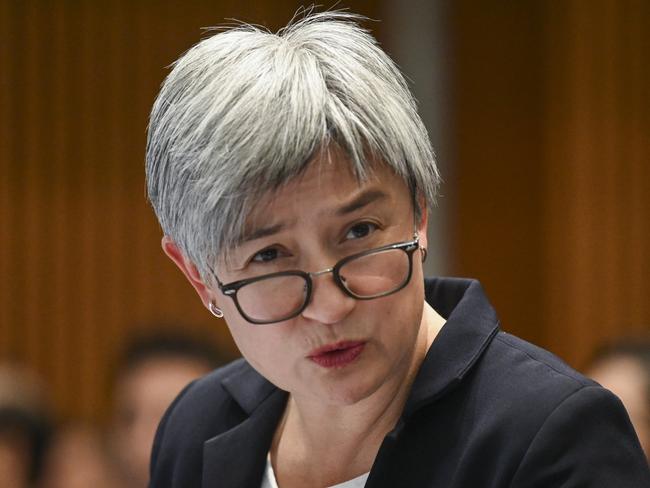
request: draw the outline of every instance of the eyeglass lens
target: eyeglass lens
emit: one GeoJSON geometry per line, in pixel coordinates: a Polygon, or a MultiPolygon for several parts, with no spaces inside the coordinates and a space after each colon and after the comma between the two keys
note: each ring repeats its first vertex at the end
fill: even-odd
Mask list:
{"type": "Polygon", "coordinates": [[[391,249],[359,257],[346,263],[339,271],[339,275],[346,288],[356,296],[368,298],[384,294],[402,286],[408,277],[409,267],[409,255],[401,249],[391,249]]]}
{"type": "MultiPolygon", "coordinates": [[[[371,298],[387,294],[402,287],[408,279],[410,270],[409,254],[400,249],[391,249],[360,256],[347,262],[339,268],[339,276],[344,287],[353,295],[359,298],[371,298]]],[[[305,277],[298,275],[284,275],[271,277],[250,283],[240,288],[237,293],[237,301],[242,312],[251,319],[262,322],[271,321],[278,321],[289,318],[302,308],[308,299],[307,292],[308,286],[305,277]]]]}

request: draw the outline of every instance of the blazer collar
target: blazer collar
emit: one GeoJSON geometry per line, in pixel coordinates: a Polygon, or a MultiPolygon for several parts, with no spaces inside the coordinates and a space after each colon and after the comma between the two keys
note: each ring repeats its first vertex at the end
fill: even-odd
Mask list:
{"type": "Polygon", "coordinates": [[[225,377],[222,381],[222,385],[224,388],[239,405],[247,415],[251,415],[257,408],[264,401],[278,389],[260,374],[252,367],[247,362],[241,359],[241,367],[237,368],[233,373],[225,377]]]}
{"type": "Polygon", "coordinates": [[[266,456],[270,448],[275,429],[284,411],[288,395],[271,384],[245,362],[243,368],[221,382],[248,417],[225,432],[216,436],[204,443],[202,483],[203,488],[211,488],[215,486],[222,488],[259,488],[266,463],[266,456]]]}
{"type": "Polygon", "coordinates": [[[429,349],[415,379],[403,413],[403,418],[407,418],[424,405],[436,400],[458,385],[482,354],[498,331],[499,322],[495,311],[489,302],[479,282],[475,280],[452,278],[426,279],[425,284],[426,301],[447,320],[429,349]]]}

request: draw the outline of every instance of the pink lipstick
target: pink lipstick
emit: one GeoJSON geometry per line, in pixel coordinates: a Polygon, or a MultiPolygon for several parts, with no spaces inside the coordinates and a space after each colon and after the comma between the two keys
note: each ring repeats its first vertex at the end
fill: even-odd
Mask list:
{"type": "Polygon", "coordinates": [[[330,368],[341,368],[353,362],[362,352],[365,346],[365,342],[359,341],[344,341],[328,345],[317,349],[311,352],[308,357],[310,359],[321,367],[330,368]]]}

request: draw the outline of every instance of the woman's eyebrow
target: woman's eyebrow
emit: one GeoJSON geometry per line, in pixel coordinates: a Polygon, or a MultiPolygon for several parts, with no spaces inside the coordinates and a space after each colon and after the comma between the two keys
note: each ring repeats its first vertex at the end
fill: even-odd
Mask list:
{"type": "Polygon", "coordinates": [[[353,200],[336,211],[336,216],[342,216],[353,212],[379,200],[386,199],[390,196],[387,193],[379,189],[370,189],[363,192],[353,200]]]}

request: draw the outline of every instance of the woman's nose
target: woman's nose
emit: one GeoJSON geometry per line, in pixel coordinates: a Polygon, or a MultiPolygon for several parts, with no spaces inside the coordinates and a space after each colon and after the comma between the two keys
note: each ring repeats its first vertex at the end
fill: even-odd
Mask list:
{"type": "Polygon", "coordinates": [[[357,301],[348,295],[337,285],[331,272],[325,273],[314,273],[312,276],[312,291],[309,303],[302,313],[305,318],[325,324],[334,324],[343,320],[353,309],[357,301]]]}

